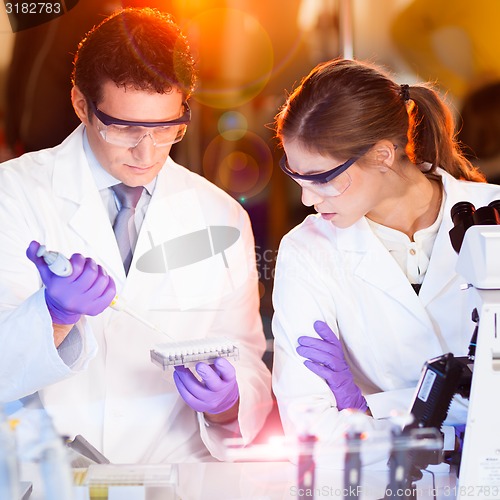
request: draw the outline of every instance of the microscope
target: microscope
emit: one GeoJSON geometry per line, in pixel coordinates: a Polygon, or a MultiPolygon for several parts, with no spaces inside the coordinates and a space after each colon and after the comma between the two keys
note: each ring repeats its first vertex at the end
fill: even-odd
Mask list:
{"type": "Polygon", "coordinates": [[[452,219],[455,227],[449,232],[453,247],[459,254],[456,268],[458,273],[467,280],[467,286],[474,287],[478,295],[480,306],[478,307],[476,341],[466,429],[459,473],[459,478],[456,495],[459,500],[470,498],[500,498],[500,432],[498,428],[500,412],[500,201],[494,201],[487,206],[475,210],[472,204],[465,202],[457,203],[452,209],[452,219]],[[458,244],[462,238],[461,248],[458,244]]]}
{"type": "MultiPolygon", "coordinates": [[[[409,427],[441,429],[454,395],[459,394],[469,400],[466,430],[459,465],[458,483],[454,492],[457,500],[500,498],[500,370],[500,199],[478,209],[466,201],[455,204],[450,211],[454,226],[449,233],[453,248],[458,254],[456,270],[466,281],[463,289],[474,288],[478,306],[472,313],[472,318],[476,325],[471,338],[468,356],[459,358],[450,353],[427,361],[424,366],[411,411],[415,420],[409,427]]],[[[412,472],[407,479],[409,483],[418,478],[418,472],[430,464],[439,462],[441,457],[429,455],[413,456],[412,472]]]]}

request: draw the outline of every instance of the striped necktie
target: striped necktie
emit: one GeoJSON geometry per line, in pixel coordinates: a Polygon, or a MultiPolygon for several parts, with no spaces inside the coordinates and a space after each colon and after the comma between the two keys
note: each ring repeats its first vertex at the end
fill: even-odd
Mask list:
{"type": "Polygon", "coordinates": [[[123,184],[118,184],[111,187],[120,202],[121,206],[114,223],[113,228],[123,262],[126,274],[128,274],[137,238],[137,233],[134,221],[135,209],[144,189],[142,186],[134,187],[130,187],[123,184]]]}

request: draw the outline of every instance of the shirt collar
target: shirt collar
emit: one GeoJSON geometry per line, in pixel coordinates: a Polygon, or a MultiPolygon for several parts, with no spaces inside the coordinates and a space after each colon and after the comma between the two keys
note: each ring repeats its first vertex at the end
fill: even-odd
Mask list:
{"type": "MultiPolygon", "coordinates": [[[[83,135],[83,146],[92,175],[99,191],[113,186],[120,183],[121,181],[117,179],[104,169],[97,159],[90,146],[85,127],[83,135]]],[[[156,186],[157,176],[151,182],[144,186],[148,194],[152,195],[156,186]]]]}

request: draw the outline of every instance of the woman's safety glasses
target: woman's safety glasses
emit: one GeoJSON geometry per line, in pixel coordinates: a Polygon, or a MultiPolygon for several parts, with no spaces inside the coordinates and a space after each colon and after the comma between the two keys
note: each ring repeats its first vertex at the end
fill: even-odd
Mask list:
{"type": "Polygon", "coordinates": [[[330,170],[324,172],[313,174],[299,174],[294,172],[289,168],[286,155],[283,155],[279,163],[280,167],[287,175],[293,179],[302,187],[313,191],[324,196],[338,196],[345,192],[351,183],[351,178],[349,174],[346,170],[361,157],[360,156],[352,157],[344,163],[330,170]]]}
{"type": "Polygon", "coordinates": [[[158,147],[170,145],[179,142],[183,139],[188,125],[191,119],[191,112],[187,102],[183,102],[184,114],[178,119],[161,122],[137,122],[124,120],[112,117],[99,110],[94,102],[90,102],[91,108],[94,114],[99,119],[98,129],[100,134],[106,142],[112,144],[129,148],[134,148],[148,135],[153,142],[154,146],[158,147]]]}

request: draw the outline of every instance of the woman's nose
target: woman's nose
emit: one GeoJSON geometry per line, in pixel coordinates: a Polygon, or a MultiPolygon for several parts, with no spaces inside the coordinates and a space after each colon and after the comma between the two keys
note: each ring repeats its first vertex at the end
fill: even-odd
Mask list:
{"type": "Polygon", "coordinates": [[[309,188],[304,187],[302,186],[301,190],[302,188],[301,200],[303,204],[304,205],[308,207],[313,206],[323,201],[323,197],[319,194],[309,188]]]}

